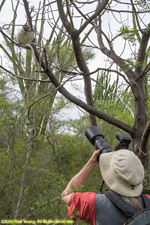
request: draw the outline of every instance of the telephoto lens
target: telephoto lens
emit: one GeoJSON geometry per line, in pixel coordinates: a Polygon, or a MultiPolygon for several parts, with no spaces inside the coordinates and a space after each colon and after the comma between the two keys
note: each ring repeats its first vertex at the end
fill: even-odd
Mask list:
{"type": "Polygon", "coordinates": [[[111,152],[112,150],[108,143],[107,142],[104,138],[102,134],[99,130],[98,127],[94,126],[89,127],[86,131],[85,134],[85,135],[92,145],[94,145],[97,150],[100,149],[100,154],[105,153],[111,152]]]}

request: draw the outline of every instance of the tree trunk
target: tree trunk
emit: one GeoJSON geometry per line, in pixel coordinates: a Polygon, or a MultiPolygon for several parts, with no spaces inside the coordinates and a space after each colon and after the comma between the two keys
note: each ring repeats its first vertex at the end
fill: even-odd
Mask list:
{"type": "Polygon", "coordinates": [[[133,86],[134,100],[134,105],[135,109],[134,114],[134,123],[133,142],[133,150],[135,153],[141,160],[143,164],[146,169],[148,168],[148,159],[144,156],[146,156],[147,150],[146,148],[141,152],[140,146],[143,133],[146,126],[147,121],[146,108],[145,101],[145,97],[143,85],[143,78],[141,78],[137,80],[133,86]]]}

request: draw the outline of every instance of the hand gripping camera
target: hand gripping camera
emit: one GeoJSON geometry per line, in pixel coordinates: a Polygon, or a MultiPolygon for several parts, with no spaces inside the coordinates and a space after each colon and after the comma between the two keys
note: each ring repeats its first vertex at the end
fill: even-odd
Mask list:
{"type": "MultiPolygon", "coordinates": [[[[97,150],[99,149],[101,150],[100,154],[105,153],[111,152],[113,151],[107,142],[102,134],[99,130],[97,126],[91,126],[86,130],[85,134],[87,138],[91,143],[93,145],[94,145],[97,150]]],[[[121,149],[128,149],[130,142],[131,144],[131,140],[130,137],[125,133],[121,132],[117,132],[116,137],[118,140],[118,142],[115,148],[115,151],[121,149]]]]}

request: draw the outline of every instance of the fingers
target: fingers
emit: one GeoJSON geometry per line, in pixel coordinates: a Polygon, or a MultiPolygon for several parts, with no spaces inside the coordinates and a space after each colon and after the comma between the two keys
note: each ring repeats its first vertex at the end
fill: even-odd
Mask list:
{"type": "Polygon", "coordinates": [[[99,149],[95,151],[95,154],[98,156],[100,153],[100,149],[99,149]]]}
{"type": "Polygon", "coordinates": [[[95,155],[93,156],[97,158],[100,154],[100,150],[99,149],[95,151],[93,155],[95,155]]]}
{"type": "Polygon", "coordinates": [[[100,154],[100,150],[96,150],[96,152],[95,150],[92,156],[89,161],[92,163],[97,165],[98,163],[98,159],[100,154]]]}
{"type": "Polygon", "coordinates": [[[95,157],[98,162],[99,162],[100,150],[96,150],[98,151],[95,151],[95,157]]]}

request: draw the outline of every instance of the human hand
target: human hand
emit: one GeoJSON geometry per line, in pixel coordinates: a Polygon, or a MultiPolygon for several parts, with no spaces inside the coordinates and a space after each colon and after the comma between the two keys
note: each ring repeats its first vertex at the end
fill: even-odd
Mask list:
{"type": "Polygon", "coordinates": [[[90,163],[96,166],[97,165],[99,164],[98,160],[97,160],[100,154],[100,150],[98,150],[94,151],[94,152],[90,159],[89,160],[90,163]]]}

